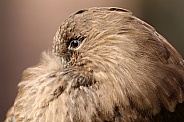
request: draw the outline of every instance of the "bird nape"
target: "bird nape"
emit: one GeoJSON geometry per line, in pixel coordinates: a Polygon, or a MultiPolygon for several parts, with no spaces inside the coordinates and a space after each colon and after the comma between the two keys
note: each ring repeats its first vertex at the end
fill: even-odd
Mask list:
{"type": "Polygon", "coordinates": [[[13,106],[7,115],[6,122],[95,122],[173,122],[184,122],[184,62],[180,54],[168,43],[166,39],[156,32],[154,28],[132,15],[130,11],[119,8],[107,7],[105,8],[91,8],[79,11],[73,14],[67,19],[63,23],[59,28],[53,42],[53,52],[43,52],[41,62],[36,66],[29,68],[24,71],[22,80],[18,85],[18,93],[13,106]]]}

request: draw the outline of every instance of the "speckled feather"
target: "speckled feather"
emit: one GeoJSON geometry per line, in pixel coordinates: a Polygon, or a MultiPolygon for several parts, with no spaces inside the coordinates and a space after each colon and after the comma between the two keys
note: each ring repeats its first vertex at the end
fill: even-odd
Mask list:
{"type": "Polygon", "coordinates": [[[124,9],[123,8],[92,8],[81,10],[76,13],[71,15],[59,28],[53,42],[53,52],[44,53],[40,63],[36,66],[25,70],[22,81],[18,84],[19,89],[17,97],[13,106],[13,111],[5,122],[10,122],[11,119],[14,122],[149,122],[153,121],[164,122],[175,121],[180,122],[184,121],[184,62],[180,54],[168,43],[166,39],[156,32],[154,28],[132,15],[130,11],[124,9]],[[68,47],[71,41],[77,39],[82,43],[74,50],[69,50],[68,47]]]}

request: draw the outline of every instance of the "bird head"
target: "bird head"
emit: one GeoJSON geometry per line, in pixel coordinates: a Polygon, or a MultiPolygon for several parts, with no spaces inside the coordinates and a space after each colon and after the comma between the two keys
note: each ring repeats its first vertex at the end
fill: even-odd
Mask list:
{"type": "MultiPolygon", "coordinates": [[[[169,86],[164,87],[160,87],[165,82],[160,82],[169,75],[174,78],[174,74],[169,65],[167,66],[164,64],[171,63],[181,65],[183,65],[183,61],[180,55],[175,50],[162,36],[157,33],[153,27],[133,16],[130,11],[118,8],[92,8],[85,10],[81,10],[70,16],[59,28],[54,38],[53,51],[61,60],[64,69],[69,70],[76,70],[86,77],[93,80],[92,84],[97,82],[103,86],[105,86],[103,91],[110,91],[109,95],[116,96],[113,100],[122,102],[124,106],[132,104],[140,109],[150,109],[153,113],[157,113],[159,110],[160,103],[155,101],[162,101],[160,96],[157,94],[159,90],[164,91],[167,89],[169,90],[169,86]]],[[[166,104],[165,106],[169,109],[174,109],[174,104],[170,105],[166,104]]],[[[84,80],[84,83],[90,85],[86,82],[89,80],[84,80]]],[[[181,80],[178,76],[176,79],[181,80]]],[[[171,88],[168,92],[172,91],[171,88]]],[[[77,85],[81,86],[82,84],[77,85]]]]}
{"type": "MultiPolygon", "coordinates": [[[[26,92],[19,92],[16,104],[18,109],[22,107],[25,112],[29,106],[33,114],[27,117],[38,119],[34,116],[38,116],[45,121],[45,118],[51,118],[55,121],[63,117],[63,121],[86,121],[84,120],[93,121],[114,121],[117,116],[129,119],[132,117],[136,119],[140,114],[143,118],[146,114],[150,117],[159,113],[163,108],[169,111],[173,112],[177,103],[182,103],[184,100],[184,63],[181,56],[166,40],[166,39],[156,32],[154,28],[132,15],[130,11],[123,9],[109,7],[111,8],[90,8],[85,10],[81,10],[73,14],[67,19],[63,23],[59,28],[53,42],[53,52],[56,56],[46,54],[38,67],[27,69],[24,75],[23,81],[19,85],[21,90],[26,92]],[[45,108],[44,113],[42,108],[45,108]],[[30,95],[32,97],[25,97],[30,95]]],[[[28,110],[25,116],[30,113],[28,110]]]]}
{"type": "MultiPolygon", "coordinates": [[[[60,27],[55,36],[53,46],[53,51],[56,55],[60,57],[64,68],[66,68],[78,66],[83,66],[90,62],[94,62],[94,59],[99,58],[100,62],[104,62],[102,60],[111,58],[116,57],[116,58],[120,55],[111,55],[118,47],[118,43],[120,44],[121,42],[118,36],[118,34],[122,33],[126,33],[128,28],[124,25],[124,27],[119,27],[123,22],[128,21],[126,17],[126,19],[121,18],[124,16],[122,16],[124,13],[127,17],[130,16],[130,12],[127,10],[115,8],[109,8],[111,9],[103,8],[99,9],[95,8],[93,8],[89,10],[81,10],[76,13],[72,15],[66,20],[64,22],[60,27]],[[123,14],[121,16],[121,11],[123,14]],[[116,12],[119,11],[118,13],[116,12]]],[[[119,47],[123,46],[124,45],[119,45],[119,47]]],[[[98,61],[94,63],[100,63],[98,61]]],[[[130,19],[132,18],[127,18],[130,19]]]]}

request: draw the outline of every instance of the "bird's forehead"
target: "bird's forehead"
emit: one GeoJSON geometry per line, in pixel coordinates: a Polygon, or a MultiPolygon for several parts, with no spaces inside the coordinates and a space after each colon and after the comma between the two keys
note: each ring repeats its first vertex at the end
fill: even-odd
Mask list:
{"type": "Polygon", "coordinates": [[[67,19],[63,22],[63,23],[59,28],[54,38],[54,42],[53,49],[55,50],[54,52],[62,51],[66,50],[66,43],[73,39],[84,38],[90,36],[95,32],[99,31],[98,32],[105,30],[111,26],[111,24],[109,24],[115,20],[123,18],[123,16],[130,15],[131,11],[130,13],[128,10],[117,8],[91,8],[89,9],[83,10],[79,10],[79,11],[73,14],[67,19]]]}
{"type": "Polygon", "coordinates": [[[122,18],[127,15],[130,15],[131,12],[125,9],[115,8],[107,8],[103,7],[105,8],[92,8],[88,9],[80,10],[77,12],[73,14],[67,19],[66,19],[62,25],[62,26],[64,30],[67,34],[72,32],[84,34],[81,32],[88,31],[92,28],[98,26],[94,26],[96,25],[100,26],[104,25],[110,21],[116,20],[122,18]]]}
{"type": "Polygon", "coordinates": [[[80,36],[87,36],[91,31],[91,30],[95,31],[99,30],[100,31],[102,29],[107,28],[110,26],[113,21],[120,20],[131,13],[127,10],[118,8],[92,8],[84,10],[79,10],[79,11],[73,14],[67,19],[66,19],[60,27],[61,31],[62,32],[60,32],[63,38],[66,38],[67,41],[68,39],[80,36]]]}

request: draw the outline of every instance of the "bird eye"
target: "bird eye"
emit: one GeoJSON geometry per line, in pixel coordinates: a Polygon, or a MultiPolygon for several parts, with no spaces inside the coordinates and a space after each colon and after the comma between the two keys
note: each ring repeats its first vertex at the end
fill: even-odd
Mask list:
{"type": "Polygon", "coordinates": [[[73,50],[79,46],[80,42],[79,40],[72,40],[70,43],[69,47],[67,47],[71,50],[73,50]]]}

